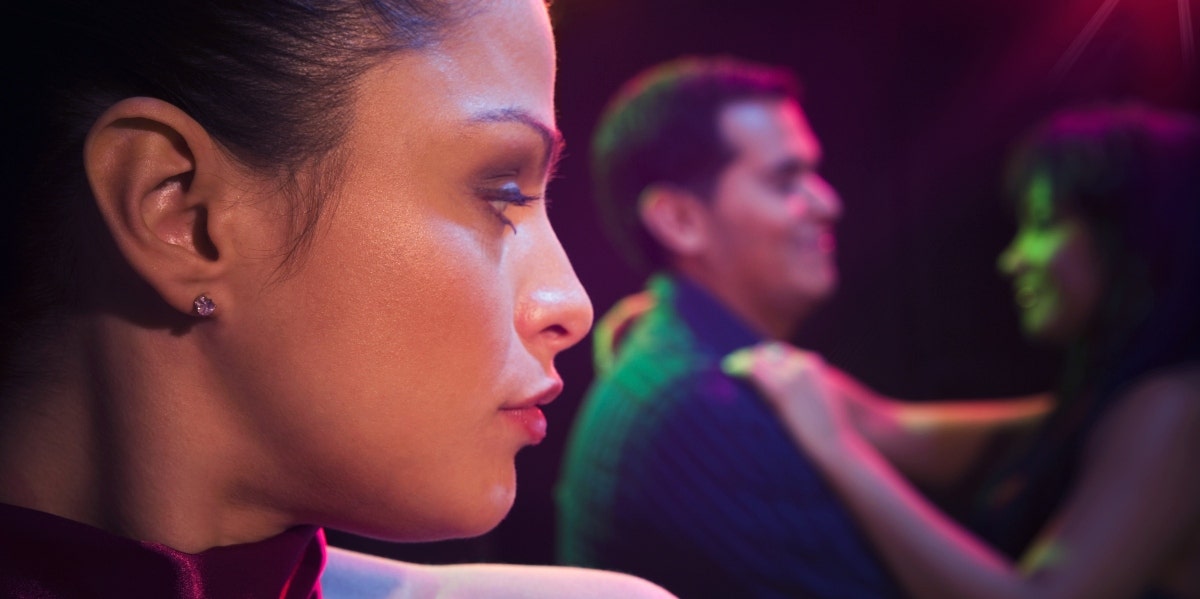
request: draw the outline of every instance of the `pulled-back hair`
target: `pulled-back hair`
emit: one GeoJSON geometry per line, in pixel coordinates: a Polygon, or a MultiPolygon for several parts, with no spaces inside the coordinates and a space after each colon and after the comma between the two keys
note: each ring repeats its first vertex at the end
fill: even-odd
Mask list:
{"type": "Polygon", "coordinates": [[[718,117],[724,107],[743,100],[796,98],[799,93],[794,75],[782,69],[727,57],[684,57],[654,66],[631,79],[618,91],[602,115],[592,141],[592,176],[597,203],[609,237],[635,269],[645,271],[665,265],[663,250],[642,225],[638,213],[639,197],[650,185],[667,183],[708,198],[721,172],[734,156],[719,130],[718,117]]]}
{"type": "Polygon", "coordinates": [[[0,351],[11,348],[38,323],[53,315],[87,309],[94,284],[123,267],[91,196],[82,165],[84,137],[102,112],[121,99],[138,96],[153,97],[176,105],[203,126],[231,158],[278,182],[290,204],[278,209],[291,227],[293,244],[280,250],[284,263],[302,252],[340,171],[339,145],[353,118],[351,109],[358,77],[393,53],[427,47],[448,34],[470,8],[463,2],[424,0],[38,0],[6,9],[6,40],[29,40],[5,56],[6,109],[1,116],[4,194],[0,204],[0,351]]]}

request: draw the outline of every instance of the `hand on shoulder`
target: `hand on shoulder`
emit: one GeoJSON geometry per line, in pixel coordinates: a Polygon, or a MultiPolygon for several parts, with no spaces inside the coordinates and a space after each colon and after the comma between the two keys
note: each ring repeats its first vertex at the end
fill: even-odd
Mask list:
{"type": "Polygon", "coordinates": [[[734,352],[723,360],[722,367],[728,375],[745,377],[758,388],[764,399],[779,415],[781,421],[794,439],[814,457],[835,456],[842,453],[842,443],[852,428],[847,407],[830,383],[825,364],[819,353],[802,350],[784,342],[770,341],[734,352]]]}

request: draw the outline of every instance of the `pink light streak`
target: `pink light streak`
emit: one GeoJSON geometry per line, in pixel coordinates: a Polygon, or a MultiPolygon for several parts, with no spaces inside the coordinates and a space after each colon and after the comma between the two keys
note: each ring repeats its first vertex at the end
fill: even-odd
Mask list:
{"type": "MultiPolygon", "coordinates": [[[[1121,0],[1104,0],[1055,65],[1051,73],[1055,79],[1061,80],[1077,61],[1109,18],[1121,0]]],[[[1190,71],[1195,65],[1195,40],[1192,22],[1190,0],[1176,0],[1178,13],[1178,21],[1181,49],[1184,67],[1190,71]]]]}

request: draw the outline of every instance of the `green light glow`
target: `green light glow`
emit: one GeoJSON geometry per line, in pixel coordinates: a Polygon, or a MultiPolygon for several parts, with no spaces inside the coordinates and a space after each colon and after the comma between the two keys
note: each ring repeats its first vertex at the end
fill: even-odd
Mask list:
{"type": "Polygon", "coordinates": [[[1053,188],[1050,177],[1044,172],[1039,172],[1033,178],[1026,193],[1025,200],[1028,220],[1035,224],[1042,225],[1049,223],[1054,213],[1053,198],[1053,188]]]}

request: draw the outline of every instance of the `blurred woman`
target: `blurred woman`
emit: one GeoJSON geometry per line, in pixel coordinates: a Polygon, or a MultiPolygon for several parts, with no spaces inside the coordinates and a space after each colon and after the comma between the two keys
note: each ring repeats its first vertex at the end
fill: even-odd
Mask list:
{"type": "MultiPolygon", "coordinates": [[[[1023,328],[1030,336],[1067,345],[1068,359],[1054,410],[1025,454],[998,474],[980,502],[981,538],[964,529],[927,502],[889,462],[887,445],[873,442],[862,416],[879,405],[851,399],[819,374],[825,369],[817,357],[777,345],[751,351],[751,376],[781,413],[793,437],[815,460],[853,510],[899,580],[915,597],[1054,598],[1200,597],[1200,407],[1200,139],[1200,123],[1194,117],[1133,106],[1072,111],[1057,115],[1033,133],[1014,158],[1013,178],[1019,197],[1019,232],[999,260],[1001,271],[1012,277],[1023,328]]],[[[938,428],[936,418],[915,429],[938,428]]]]}
{"type": "MultiPolygon", "coordinates": [[[[317,597],[325,550],[320,525],[400,541],[481,535],[508,513],[515,491],[514,454],[547,433],[540,407],[562,389],[552,360],[588,332],[592,310],[547,220],[544,195],[561,143],[554,121],[555,54],[546,8],[539,0],[485,2],[264,0],[253,2],[62,2],[22,4],[8,20],[31,45],[8,57],[16,106],[4,115],[3,284],[3,380],[0,421],[0,595],[23,597],[317,597]]],[[[634,578],[579,570],[479,566],[430,568],[332,552],[327,593],[491,596],[658,594],[659,590],[634,578]]]]}

